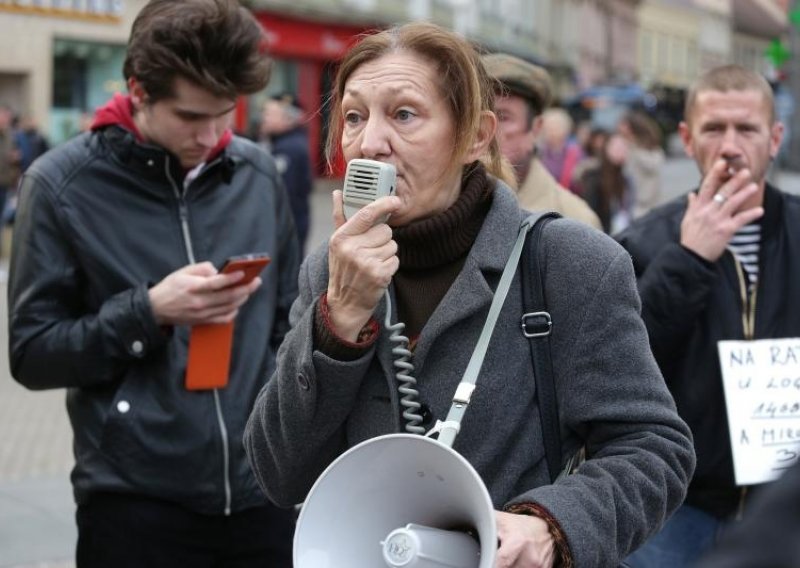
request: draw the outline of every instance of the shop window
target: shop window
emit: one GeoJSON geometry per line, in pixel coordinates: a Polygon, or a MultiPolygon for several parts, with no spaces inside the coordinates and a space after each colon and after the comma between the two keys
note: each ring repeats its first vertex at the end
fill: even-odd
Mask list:
{"type": "Polygon", "coordinates": [[[124,46],[63,39],[56,39],[53,44],[52,54],[53,60],[52,106],[48,133],[53,142],[60,142],[75,134],[82,128],[81,123],[99,107],[106,103],[116,92],[126,91],[122,72],[125,50],[124,46]]]}
{"type": "Polygon", "coordinates": [[[68,107],[87,108],[86,80],[87,70],[87,59],[80,58],[71,53],[54,56],[54,72],[53,99],[52,103],[54,107],[68,107]]]}

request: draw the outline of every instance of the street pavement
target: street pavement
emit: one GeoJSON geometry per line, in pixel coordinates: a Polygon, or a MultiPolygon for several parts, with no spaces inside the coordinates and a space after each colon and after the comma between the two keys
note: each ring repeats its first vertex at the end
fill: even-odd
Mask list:
{"type": "MultiPolygon", "coordinates": [[[[72,568],[76,535],[74,520],[75,509],[68,477],[73,461],[71,450],[72,436],[65,409],[65,392],[61,390],[34,392],[27,391],[11,379],[8,367],[6,283],[0,281],[0,431],[2,438],[0,445],[0,568],[72,568]]],[[[319,180],[312,197],[312,225],[309,237],[308,251],[324,241],[332,231],[330,191],[339,185],[329,180],[319,180]]],[[[673,158],[666,163],[662,173],[664,200],[677,196],[696,184],[699,176],[693,162],[682,158],[673,158]]],[[[800,173],[777,172],[774,181],[784,189],[800,195],[800,173]]],[[[0,268],[8,269],[4,258],[0,263],[0,268]]]]}

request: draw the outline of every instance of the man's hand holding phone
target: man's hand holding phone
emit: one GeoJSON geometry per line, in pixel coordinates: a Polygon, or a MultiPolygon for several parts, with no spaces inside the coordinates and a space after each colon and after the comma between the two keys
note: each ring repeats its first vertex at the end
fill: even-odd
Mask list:
{"type": "Polygon", "coordinates": [[[191,325],[185,382],[187,390],[206,390],[226,387],[228,381],[233,343],[234,321],[240,307],[261,284],[260,273],[269,262],[269,256],[261,253],[229,258],[219,272],[208,262],[190,265],[175,271],[150,290],[150,297],[156,319],[160,324],[191,325]]]}
{"type": "Polygon", "coordinates": [[[238,310],[261,285],[261,280],[258,274],[270,260],[264,255],[248,255],[228,260],[219,273],[210,261],[186,266],[170,274],[149,290],[150,303],[156,320],[160,325],[190,325],[227,323],[235,318],[238,310]]]}

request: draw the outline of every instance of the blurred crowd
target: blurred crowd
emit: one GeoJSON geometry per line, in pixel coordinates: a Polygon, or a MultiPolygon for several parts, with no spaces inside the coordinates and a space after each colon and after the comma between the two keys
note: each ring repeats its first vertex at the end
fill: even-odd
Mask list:
{"type": "Polygon", "coordinates": [[[613,131],[583,122],[575,125],[566,110],[552,106],[542,114],[542,133],[538,150],[541,162],[559,183],[584,199],[598,216],[605,232],[616,233],[627,227],[632,219],[640,217],[660,202],[660,176],[665,157],[662,132],[658,124],[641,110],[632,110],[624,115],[613,131]]]}
{"type": "MultiPolygon", "coordinates": [[[[35,159],[46,152],[49,148],[49,143],[31,117],[16,115],[12,107],[0,101],[0,260],[3,256],[3,233],[6,226],[13,222],[16,200],[15,188],[20,175],[26,170],[35,159]]],[[[0,265],[0,282],[5,280],[7,276],[4,269],[0,265]]]]}
{"type": "Polygon", "coordinates": [[[309,137],[306,126],[306,115],[295,94],[290,92],[283,92],[273,96],[263,103],[261,119],[258,130],[252,137],[262,148],[273,156],[286,188],[301,250],[304,252],[310,226],[310,195],[313,188],[313,169],[309,149],[309,137]]]}

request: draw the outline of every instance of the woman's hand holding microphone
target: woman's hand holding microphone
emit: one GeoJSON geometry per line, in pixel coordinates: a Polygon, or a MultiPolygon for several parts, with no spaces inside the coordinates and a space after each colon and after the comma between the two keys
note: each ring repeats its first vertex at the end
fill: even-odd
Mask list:
{"type": "Polygon", "coordinates": [[[333,191],[333,216],[336,229],[329,242],[329,276],[327,298],[330,319],[336,333],[343,339],[355,342],[361,330],[371,317],[381,297],[399,266],[396,243],[392,238],[392,230],[383,220],[400,208],[402,201],[396,196],[383,197],[362,208],[348,220],[344,217],[342,191],[333,191]]]}

